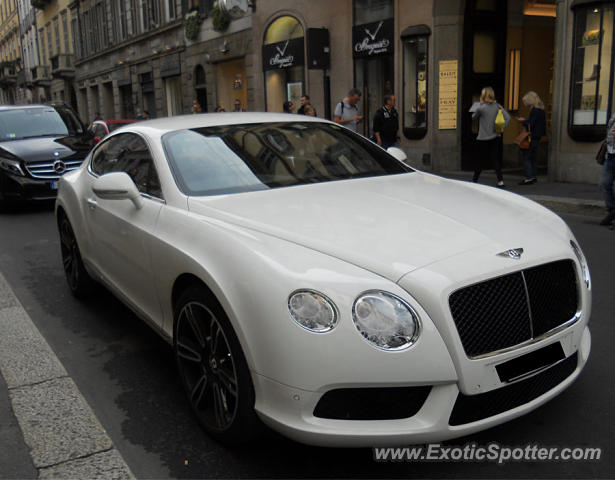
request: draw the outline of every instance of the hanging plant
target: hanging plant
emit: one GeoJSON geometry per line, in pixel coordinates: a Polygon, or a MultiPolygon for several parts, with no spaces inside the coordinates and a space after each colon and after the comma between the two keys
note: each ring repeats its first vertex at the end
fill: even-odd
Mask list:
{"type": "Polygon", "coordinates": [[[198,36],[200,29],[201,19],[198,11],[193,11],[186,14],[184,19],[185,37],[189,40],[195,40],[198,36]]]}
{"type": "Polygon", "coordinates": [[[212,21],[214,30],[221,32],[225,31],[228,27],[231,21],[228,11],[219,5],[219,2],[216,2],[211,12],[212,21]]]}

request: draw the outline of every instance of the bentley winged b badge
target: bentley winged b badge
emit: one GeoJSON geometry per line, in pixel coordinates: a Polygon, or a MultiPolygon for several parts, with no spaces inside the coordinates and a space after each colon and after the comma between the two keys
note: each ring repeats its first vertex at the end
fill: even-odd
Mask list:
{"type": "Polygon", "coordinates": [[[498,253],[497,256],[499,256],[508,257],[512,259],[519,260],[524,250],[523,248],[514,248],[516,249],[511,249],[498,253]]]}

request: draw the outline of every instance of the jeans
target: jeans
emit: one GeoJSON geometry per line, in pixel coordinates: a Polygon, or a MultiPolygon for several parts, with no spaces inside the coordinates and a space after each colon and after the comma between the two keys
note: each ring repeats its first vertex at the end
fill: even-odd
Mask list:
{"type": "Polygon", "coordinates": [[[600,183],[600,187],[604,195],[605,203],[609,214],[615,215],[615,197],[613,188],[613,184],[615,181],[615,154],[608,153],[606,158],[601,175],[600,183]]]}
{"type": "Polygon", "coordinates": [[[497,175],[498,182],[503,181],[502,170],[502,152],[500,144],[501,140],[501,137],[497,137],[489,140],[477,140],[476,145],[476,152],[474,158],[474,172],[473,181],[477,182],[482,171],[482,164],[486,161],[488,165],[494,167],[497,175]]]}
{"type": "Polygon", "coordinates": [[[528,179],[532,179],[536,178],[537,174],[538,153],[538,149],[540,141],[540,137],[536,138],[532,137],[530,143],[530,148],[523,150],[523,160],[525,177],[528,179]]]}

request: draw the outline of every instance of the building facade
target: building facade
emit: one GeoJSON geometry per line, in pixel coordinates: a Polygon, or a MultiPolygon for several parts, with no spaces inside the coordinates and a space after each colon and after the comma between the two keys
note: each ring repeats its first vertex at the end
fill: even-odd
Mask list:
{"type": "Polygon", "coordinates": [[[31,68],[33,86],[37,92],[36,101],[62,101],[76,107],[76,97],[73,82],[75,75],[75,69],[73,55],[73,44],[71,28],[71,18],[68,0],[30,0],[36,11],[36,20],[38,51],[38,64],[31,68]]]}
{"type": "Polygon", "coordinates": [[[21,54],[21,47],[19,29],[19,20],[16,0],[0,0],[0,103],[14,103],[20,98],[17,89],[17,75],[21,68],[22,63],[21,54]]]}
{"type": "Polygon", "coordinates": [[[32,73],[39,65],[38,50],[38,44],[36,24],[36,11],[29,0],[17,0],[18,6],[20,43],[22,63],[22,68],[18,75],[17,82],[18,96],[15,103],[31,103],[40,101],[40,97],[44,96],[44,91],[40,91],[39,87],[34,88],[32,73]]]}
{"type": "MultiPolygon", "coordinates": [[[[615,105],[614,84],[615,47],[613,40],[615,0],[301,0],[72,0],[29,0],[37,10],[35,16],[25,0],[19,0],[19,16],[16,0],[0,0],[0,93],[2,102],[64,100],[77,108],[83,120],[167,116],[191,112],[195,100],[203,112],[237,108],[255,111],[281,111],[285,100],[298,104],[301,94],[309,94],[319,116],[328,118],[351,87],[362,90],[360,133],[371,136],[373,116],[387,93],[395,93],[401,122],[400,143],[413,166],[437,172],[468,170],[473,167],[477,127],[469,111],[484,86],[494,87],[498,101],[516,117],[529,115],[521,99],[526,91],[535,90],[544,101],[549,134],[541,141],[539,163],[553,180],[595,183],[600,169],[593,159],[615,105]]],[[[514,141],[522,126],[514,119],[503,135],[503,157],[506,168],[519,170],[522,156],[514,141]]]]}
{"type": "MultiPolygon", "coordinates": [[[[354,0],[331,2],[324,0],[297,0],[282,4],[274,0],[260,0],[253,18],[254,66],[254,93],[250,109],[280,111],[284,100],[296,102],[301,94],[308,93],[320,116],[331,112],[352,86],[363,92],[360,108],[364,118],[362,133],[371,135],[373,115],[387,93],[395,93],[401,124],[401,144],[413,166],[438,172],[472,169],[477,126],[469,111],[484,86],[492,86],[500,103],[515,117],[529,115],[521,97],[529,90],[536,91],[544,101],[549,133],[541,144],[539,162],[554,180],[596,183],[599,172],[594,156],[605,133],[606,122],[614,110],[613,79],[613,34],[615,2],[588,0],[354,0]],[[326,69],[319,62],[323,51],[330,61],[326,69]],[[329,42],[322,46],[323,29],[329,42]]],[[[521,153],[513,142],[522,125],[514,119],[503,136],[503,154],[506,167],[517,169],[521,167],[521,153]]]]}
{"type": "Polygon", "coordinates": [[[76,41],[75,45],[77,74],[76,83],[78,108],[82,118],[91,120],[98,116],[109,119],[169,116],[191,112],[194,100],[198,101],[203,112],[213,111],[218,104],[229,110],[238,97],[244,106],[247,102],[247,69],[250,65],[246,59],[251,49],[251,13],[246,3],[236,2],[223,17],[225,21],[223,33],[214,29],[214,2],[210,0],[190,1],[168,0],[121,0],[114,2],[95,0],[81,0],[70,5],[76,41]]]}

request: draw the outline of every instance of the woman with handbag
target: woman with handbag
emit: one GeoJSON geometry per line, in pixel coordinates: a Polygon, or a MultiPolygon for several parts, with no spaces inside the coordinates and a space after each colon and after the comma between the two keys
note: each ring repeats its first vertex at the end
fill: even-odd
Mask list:
{"type": "Polygon", "coordinates": [[[494,91],[492,87],[486,87],[481,90],[480,103],[473,105],[471,109],[473,120],[478,120],[479,126],[479,130],[476,140],[476,149],[473,182],[477,182],[482,171],[482,167],[483,161],[487,160],[489,164],[494,166],[498,181],[496,186],[499,188],[505,188],[502,173],[502,152],[501,147],[502,133],[510,121],[510,116],[508,112],[497,103],[494,91]]]}
{"type": "Polygon", "coordinates": [[[525,149],[521,146],[523,153],[523,158],[525,178],[518,185],[526,185],[535,184],[537,180],[538,149],[541,138],[546,135],[546,120],[543,103],[539,96],[533,91],[529,91],[522,98],[523,104],[530,107],[530,111],[529,118],[518,117],[518,119],[524,126],[529,135],[529,147],[525,149]]]}
{"type": "Polygon", "coordinates": [[[604,159],[603,167],[600,182],[600,186],[604,196],[607,210],[607,214],[599,224],[613,227],[612,222],[615,221],[615,197],[613,187],[615,180],[615,112],[609,121],[607,126],[606,145],[606,155],[604,159]]]}

